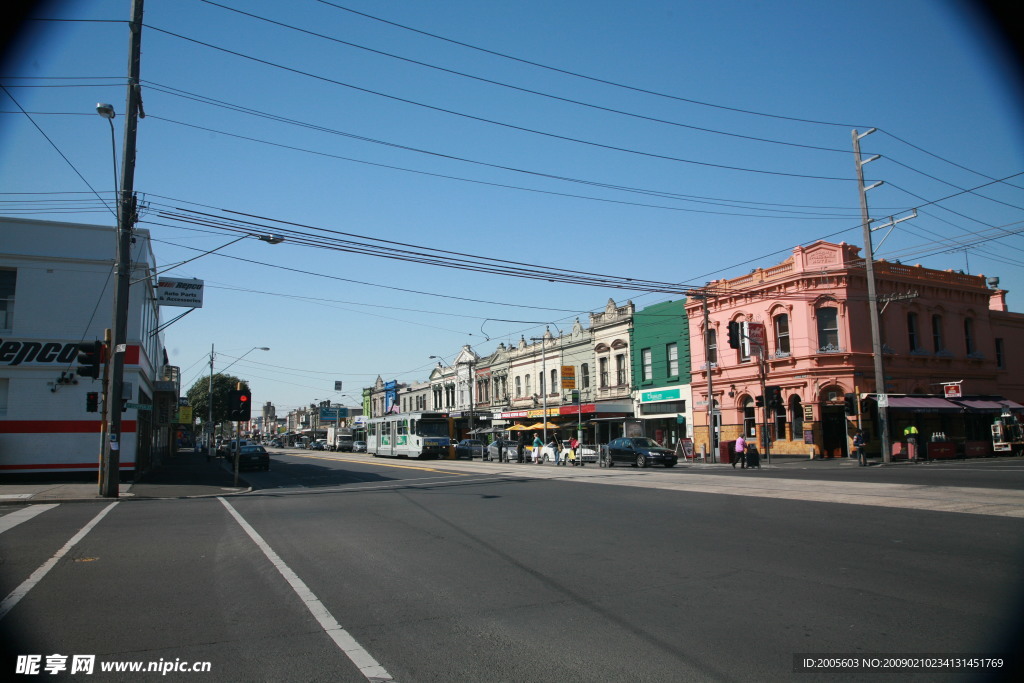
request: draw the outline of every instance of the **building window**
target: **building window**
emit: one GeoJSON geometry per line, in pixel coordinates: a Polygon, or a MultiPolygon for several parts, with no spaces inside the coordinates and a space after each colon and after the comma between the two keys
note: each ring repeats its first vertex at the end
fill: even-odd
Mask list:
{"type": "Polygon", "coordinates": [[[799,396],[793,395],[790,400],[790,419],[792,426],[792,433],[791,438],[795,440],[802,438],[803,426],[803,408],[799,396]]]}
{"type": "Polygon", "coordinates": [[[999,369],[1005,369],[1004,343],[1002,338],[995,338],[995,348],[996,364],[999,369]]]}
{"type": "Polygon", "coordinates": [[[743,411],[744,415],[743,424],[743,435],[747,440],[756,438],[756,422],[755,405],[753,400],[748,398],[745,402],[743,411]]]}
{"type": "Polygon", "coordinates": [[[589,364],[583,363],[580,367],[580,374],[581,378],[580,382],[581,386],[581,389],[587,389],[590,387],[590,383],[589,364]]]}
{"type": "Polygon", "coordinates": [[[834,307],[825,307],[817,309],[818,336],[819,352],[826,353],[839,351],[838,316],[838,310],[834,307]]]}
{"type": "Polygon", "coordinates": [[[531,387],[530,376],[528,373],[524,378],[525,396],[532,396],[531,387]]]}
{"type": "Polygon", "coordinates": [[[618,386],[622,386],[627,383],[626,376],[626,357],[623,353],[616,355],[616,382],[618,386]]]}
{"type": "Polygon", "coordinates": [[[936,353],[940,352],[944,350],[944,345],[942,331],[942,316],[937,314],[932,316],[932,326],[933,348],[936,353]]]}
{"type": "Polygon", "coordinates": [[[650,348],[641,349],[642,365],[642,381],[650,381],[653,377],[652,356],[652,352],[650,348]]]}
{"type": "Polygon", "coordinates": [[[776,345],[776,356],[788,356],[791,352],[788,314],[780,314],[774,318],[774,326],[776,345]]]}
{"type": "Polygon", "coordinates": [[[784,440],[787,438],[786,433],[787,415],[786,417],[786,408],[784,404],[780,403],[775,409],[775,438],[779,440],[784,440]]]}
{"type": "Polygon", "coordinates": [[[920,341],[918,321],[918,317],[917,313],[912,312],[907,314],[907,325],[909,349],[911,353],[921,350],[920,341]]]}
{"type": "Polygon", "coordinates": [[[749,335],[749,322],[740,322],[739,325],[740,343],[739,352],[740,362],[749,362],[751,357],[751,347],[749,335]]]}
{"type": "Polygon", "coordinates": [[[670,343],[666,345],[668,377],[677,377],[679,374],[678,351],[678,347],[677,343],[670,343]]]}
{"type": "Polygon", "coordinates": [[[707,363],[710,365],[717,365],[718,360],[717,357],[717,332],[714,328],[706,331],[707,355],[708,353],[707,363]]]}
{"type": "Polygon", "coordinates": [[[599,388],[607,388],[609,382],[608,365],[608,358],[604,357],[599,359],[599,388]]]}
{"type": "Polygon", "coordinates": [[[973,354],[977,351],[975,344],[973,319],[968,318],[964,320],[964,331],[966,350],[968,355],[973,354]]]}
{"type": "Polygon", "coordinates": [[[516,376],[514,381],[515,387],[515,393],[516,397],[523,396],[521,389],[521,377],[516,376]]]}
{"type": "Polygon", "coordinates": [[[539,394],[543,396],[545,392],[546,387],[545,380],[543,373],[538,373],[538,390],[539,394]]]}
{"type": "Polygon", "coordinates": [[[13,329],[13,320],[17,270],[0,270],[0,329],[8,330],[13,329]]]}
{"type": "Polygon", "coordinates": [[[550,375],[551,385],[550,383],[552,393],[556,393],[558,388],[557,371],[555,368],[550,371],[550,375]]]}

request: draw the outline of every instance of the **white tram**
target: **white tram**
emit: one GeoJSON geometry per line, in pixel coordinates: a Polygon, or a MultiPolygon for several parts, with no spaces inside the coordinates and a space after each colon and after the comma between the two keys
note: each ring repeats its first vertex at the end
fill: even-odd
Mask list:
{"type": "Polygon", "coordinates": [[[367,452],[375,456],[425,458],[444,457],[448,452],[450,441],[450,420],[448,414],[443,412],[409,412],[369,418],[366,423],[367,439],[367,452]]]}

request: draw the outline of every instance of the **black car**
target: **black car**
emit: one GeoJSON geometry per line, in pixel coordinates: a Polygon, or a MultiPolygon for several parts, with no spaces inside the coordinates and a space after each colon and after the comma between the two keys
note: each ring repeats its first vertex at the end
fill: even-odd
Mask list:
{"type": "Polygon", "coordinates": [[[485,447],[482,441],[474,439],[463,439],[456,444],[455,451],[456,458],[465,458],[472,459],[475,457],[484,457],[484,451],[485,447]]]}
{"type": "Polygon", "coordinates": [[[661,446],[655,440],[645,437],[624,437],[615,439],[608,444],[605,464],[610,467],[617,462],[624,462],[632,464],[638,467],[646,467],[652,464],[661,464],[668,468],[677,465],[677,457],[674,452],[661,446]]]}
{"type": "Polygon", "coordinates": [[[269,454],[263,446],[255,445],[243,445],[240,450],[238,464],[239,470],[248,469],[250,468],[265,471],[269,471],[269,454]]]}

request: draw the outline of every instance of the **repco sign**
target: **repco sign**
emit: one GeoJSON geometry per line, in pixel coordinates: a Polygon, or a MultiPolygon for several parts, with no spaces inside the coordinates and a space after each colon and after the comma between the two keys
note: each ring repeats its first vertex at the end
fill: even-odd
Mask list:
{"type": "Polygon", "coordinates": [[[67,364],[76,360],[78,352],[78,342],[48,342],[9,340],[0,340],[0,365],[15,366],[25,364],[67,364]]]}

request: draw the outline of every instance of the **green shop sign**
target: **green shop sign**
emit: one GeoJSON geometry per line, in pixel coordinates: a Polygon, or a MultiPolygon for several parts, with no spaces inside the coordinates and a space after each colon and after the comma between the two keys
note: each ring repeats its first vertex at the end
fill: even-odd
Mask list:
{"type": "Polygon", "coordinates": [[[679,388],[654,391],[641,392],[641,403],[654,402],[673,400],[681,400],[681,391],[679,388]]]}

